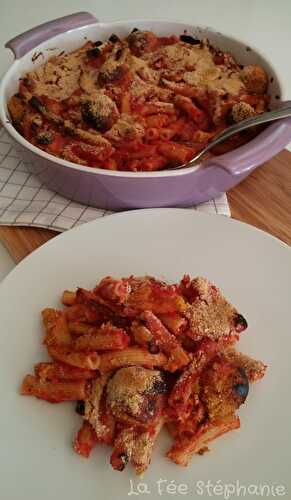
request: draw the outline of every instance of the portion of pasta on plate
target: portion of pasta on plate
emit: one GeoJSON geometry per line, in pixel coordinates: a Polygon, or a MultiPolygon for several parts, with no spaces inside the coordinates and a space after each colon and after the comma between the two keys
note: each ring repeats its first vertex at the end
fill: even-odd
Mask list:
{"type": "Polygon", "coordinates": [[[224,297],[219,289],[205,278],[191,278],[186,274],[180,283],[171,285],[148,276],[117,279],[105,276],[93,290],[78,288],[76,292],[65,290],[62,297],[63,309],[43,309],[42,314],[45,331],[44,343],[52,360],[35,364],[34,375],[26,375],[21,385],[21,394],[33,396],[54,403],[65,401],[77,401],[76,410],[82,417],[82,423],[73,445],[76,452],[87,458],[98,442],[112,446],[111,466],[120,472],[129,462],[138,474],[142,474],[150,464],[153,447],[162,428],[166,427],[173,438],[173,444],[166,456],[177,464],[187,466],[194,454],[202,454],[207,451],[209,442],[226,432],[241,427],[237,410],[247,399],[249,384],[265,376],[266,365],[237,351],[235,346],[241,332],[247,328],[247,321],[224,297]]]}
{"type": "MultiPolygon", "coordinates": [[[[107,41],[88,42],[76,51],[68,54],[61,53],[21,78],[18,93],[11,97],[8,107],[13,124],[20,133],[34,145],[51,154],[77,164],[112,170],[135,171],[154,171],[187,162],[217,134],[231,124],[266,110],[269,102],[268,89],[268,76],[262,67],[257,65],[242,66],[231,54],[215,48],[206,40],[199,40],[185,33],[180,36],[159,37],[152,32],[134,29],[124,40],[113,34],[107,41]]],[[[238,134],[212,151],[216,154],[235,148],[252,138],[258,132],[253,129],[238,134]]]]}

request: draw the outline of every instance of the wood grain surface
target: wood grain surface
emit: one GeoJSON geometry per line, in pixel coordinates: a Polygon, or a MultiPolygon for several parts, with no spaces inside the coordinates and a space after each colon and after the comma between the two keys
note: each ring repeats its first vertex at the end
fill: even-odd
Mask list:
{"type": "MultiPolygon", "coordinates": [[[[259,168],[238,186],[228,192],[228,196],[231,212],[233,218],[250,224],[272,234],[291,246],[291,152],[284,150],[274,158],[259,168]]],[[[50,239],[54,237],[59,233],[45,229],[13,227],[9,226],[0,226],[0,239],[7,249],[16,263],[20,261],[27,255],[50,239]]]]}
{"type": "Polygon", "coordinates": [[[258,169],[239,185],[227,193],[232,217],[236,219],[250,224],[264,230],[280,239],[291,246],[291,153],[285,149],[281,153],[258,169]]]}

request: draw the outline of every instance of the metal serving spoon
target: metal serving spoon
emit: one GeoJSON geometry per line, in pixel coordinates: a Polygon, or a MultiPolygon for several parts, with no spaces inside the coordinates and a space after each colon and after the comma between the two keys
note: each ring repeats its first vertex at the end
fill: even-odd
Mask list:
{"type": "Polygon", "coordinates": [[[188,162],[178,166],[169,167],[164,170],[168,170],[179,169],[184,168],[196,165],[207,152],[213,147],[219,144],[228,138],[237,133],[248,128],[261,124],[273,121],[284,118],[291,117],[291,101],[287,101],[289,102],[284,103],[280,108],[251,117],[229,127],[220,133],[211,141],[198,153],[188,162]]]}

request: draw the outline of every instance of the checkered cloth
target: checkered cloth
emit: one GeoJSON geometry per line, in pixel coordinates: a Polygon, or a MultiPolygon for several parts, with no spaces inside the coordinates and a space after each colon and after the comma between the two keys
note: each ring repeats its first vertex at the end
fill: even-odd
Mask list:
{"type": "MultiPolygon", "coordinates": [[[[113,212],[83,205],[69,200],[47,189],[38,178],[29,172],[27,163],[22,161],[19,152],[3,128],[0,131],[0,225],[30,226],[47,228],[59,231],[63,231],[84,223],[113,213],[113,212]]],[[[218,198],[189,209],[231,216],[226,195],[223,194],[218,198]]]]}

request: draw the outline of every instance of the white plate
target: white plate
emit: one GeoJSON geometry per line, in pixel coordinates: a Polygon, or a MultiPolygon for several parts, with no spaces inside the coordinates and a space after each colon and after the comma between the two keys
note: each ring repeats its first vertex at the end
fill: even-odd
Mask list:
{"type": "Polygon", "coordinates": [[[290,314],[291,253],[289,247],[260,231],[248,226],[223,217],[211,216],[187,210],[157,209],[123,213],[81,226],[55,238],[22,262],[4,281],[0,287],[1,321],[1,367],[0,384],[1,402],[0,425],[0,461],[1,467],[0,498],[4,500],[51,500],[56,499],[85,500],[126,499],[131,492],[132,498],[149,498],[154,499],[179,497],[190,498],[236,498],[243,495],[244,489],[236,490],[235,495],[227,496],[227,484],[248,489],[244,498],[253,498],[260,486],[271,487],[278,497],[276,487],[285,487],[286,499],[291,497],[290,467],[291,459],[290,423],[291,419],[290,386],[290,361],[291,357],[290,314]],[[19,396],[17,391],[23,375],[32,371],[33,364],[46,358],[45,349],[41,346],[42,334],[39,311],[46,306],[57,306],[62,289],[80,286],[91,288],[102,277],[109,274],[121,276],[149,273],[170,280],[178,280],[186,272],[196,275],[204,275],[221,287],[227,296],[248,319],[249,327],[242,335],[240,345],[242,350],[267,362],[269,368],[264,379],[252,386],[247,403],[240,411],[241,429],[225,435],[211,445],[211,452],[201,457],[195,455],[189,468],[182,468],[168,461],[163,455],[170,441],[163,435],[155,451],[151,467],[142,480],[137,481],[129,468],[122,473],[114,472],[108,463],[109,449],[97,448],[88,461],[72,452],[71,441],[81,422],[72,404],[51,405],[33,398],[19,396]],[[166,484],[178,485],[187,484],[189,494],[183,495],[183,487],[174,495],[165,491],[166,484]],[[136,496],[130,488],[130,478],[134,478],[136,496]],[[146,487],[152,494],[142,493],[146,487]],[[144,482],[137,492],[138,482],[144,482]]]}

